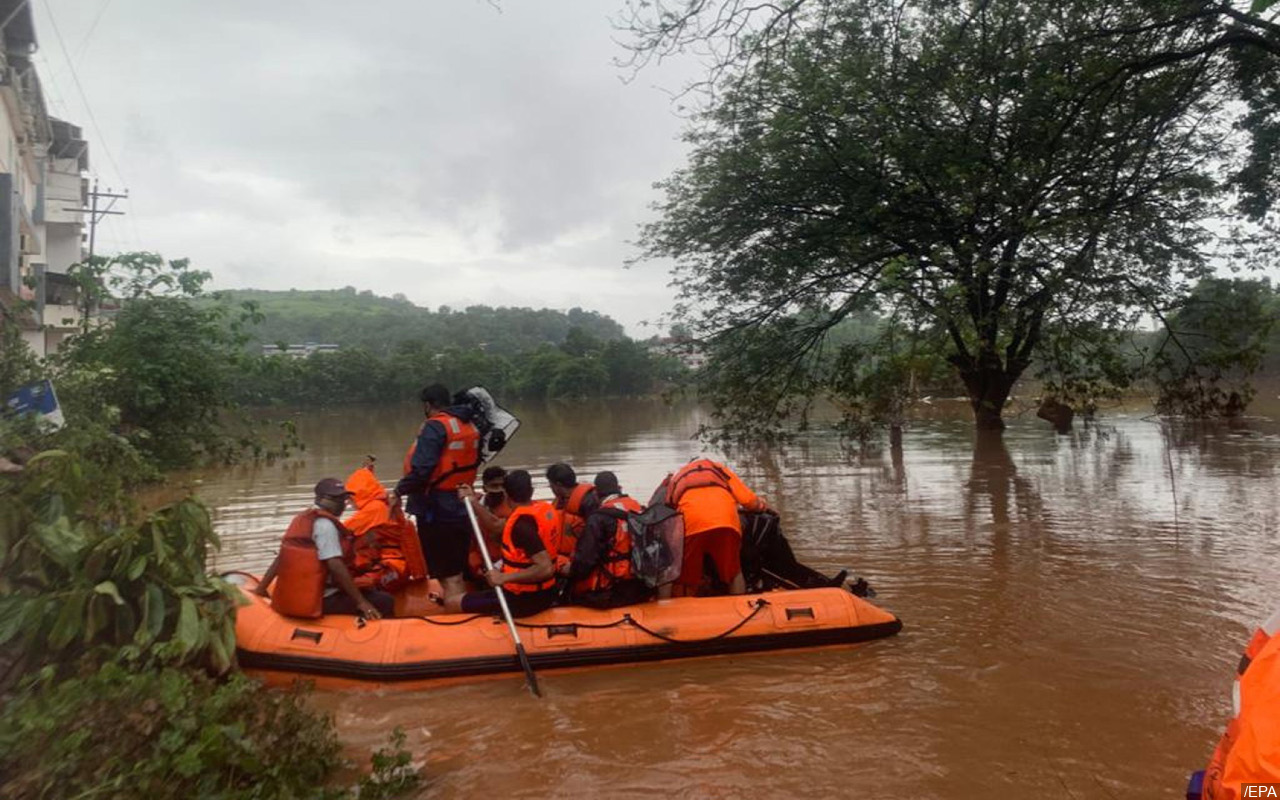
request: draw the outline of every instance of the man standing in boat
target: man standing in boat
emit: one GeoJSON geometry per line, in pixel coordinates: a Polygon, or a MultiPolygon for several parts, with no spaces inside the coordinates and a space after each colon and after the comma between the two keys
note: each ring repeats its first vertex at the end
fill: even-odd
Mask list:
{"type": "Polygon", "coordinates": [[[472,536],[464,500],[458,496],[457,489],[472,486],[481,461],[480,434],[473,422],[472,409],[466,405],[450,405],[450,393],[442,384],[433,384],[423,389],[420,395],[426,419],[405,458],[404,475],[395,488],[395,495],[408,497],[407,510],[415,516],[422,549],[431,575],[440,580],[446,602],[458,600],[465,591],[464,577],[472,536]]]}
{"type": "MultiPolygon", "coordinates": [[[[691,461],[664,481],[666,503],[680,512],[683,518],[685,534],[682,570],[675,588],[683,595],[696,595],[702,586],[705,556],[710,556],[715,566],[716,577],[727,586],[729,594],[744,594],[746,586],[741,567],[741,527],[739,507],[748,512],[764,512],[769,508],[728,466],[703,457],[691,461]]],[[[672,588],[662,586],[664,595],[670,593],[672,588]]]]}

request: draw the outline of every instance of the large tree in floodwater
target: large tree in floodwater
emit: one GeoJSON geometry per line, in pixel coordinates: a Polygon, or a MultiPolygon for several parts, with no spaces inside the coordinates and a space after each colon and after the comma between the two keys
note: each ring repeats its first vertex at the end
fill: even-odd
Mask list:
{"type": "MultiPolygon", "coordinates": [[[[1191,17],[1174,24],[1150,25],[1151,4],[1007,0],[946,4],[909,0],[813,0],[773,6],[766,24],[734,30],[736,49],[711,72],[706,103],[689,135],[690,163],[665,182],[660,218],[643,231],[644,256],[675,258],[681,313],[709,348],[706,388],[725,424],[741,433],[764,432],[816,396],[840,397],[844,370],[855,367],[830,336],[848,316],[870,307],[941,335],[981,428],[1003,428],[1001,411],[1014,384],[1051,339],[1057,353],[1074,340],[1095,341],[1097,331],[1122,329],[1207,273],[1206,252],[1218,243],[1204,222],[1220,214],[1231,178],[1240,174],[1229,93],[1234,68],[1218,47],[1220,19],[1191,17]]],[[[637,51],[672,42],[655,26],[637,51]]],[[[689,12],[746,6],[689,0],[689,12]]]]}

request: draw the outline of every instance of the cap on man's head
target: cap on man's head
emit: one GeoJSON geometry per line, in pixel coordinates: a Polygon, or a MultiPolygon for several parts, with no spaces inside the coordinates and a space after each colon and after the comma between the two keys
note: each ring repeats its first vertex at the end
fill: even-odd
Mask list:
{"type": "Polygon", "coordinates": [[[334,498],[353,495],[353,493],[347,490],[342,481],[336,478],[324,478],[317,483],[315,487],[315,495],[317,498],[328,497],[334,498]]]}
{"type": "Polygon", "coordinates": [[[610,471],[600,471],[595,477],[593,482],[598,494],[604,495],[617,494],[621,494],[621,488],[615,474],[610,471]]]}

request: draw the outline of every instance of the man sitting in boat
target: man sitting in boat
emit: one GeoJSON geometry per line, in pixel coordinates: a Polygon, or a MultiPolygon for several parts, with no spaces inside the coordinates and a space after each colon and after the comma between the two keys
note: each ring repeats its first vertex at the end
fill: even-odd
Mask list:
{"type": "Polygon", "coordinates": [[[741,526],[739,508],[749,512],[763,512],[769,508],[727,465],[703,458],[691,461],[664,481],[666,504],[678,510],[683,517],[685,537],[681,575],[672,587],[663,586],[659,596],[706,594],[705,578],[717,578],[733,595],[745,593],[746,585],[741,566],[741,526]],[[704,562],[708,557],[714,563],[715,576],[704,576],[704,562]]]}
{"type": "MultiPolygon", "coordinates": [[[[488,548],[491,561],[496,561],[501,558],[501,540],[506,521],[514,508],[506,495],[504,482],[507,473],[503,467],[494,465],[486,468],[481,477],[483,495],[476,497],[469,487],[460,491],[471,503],[488,548]]],[[[468,563],[469,575],[479,578],[484,573],[484,561],[473,539],[468,563]]]]}
{"type": "MultiPolygon", "coordinates": [[[[504,591],[510,611],[516,617],[532,615],[549,608],[557,599],[556,576],[553,554],[557,551],[558,517],[552,503],[533,500],[532,478],[526,470],[514,470],[507,474],[504,481],[505,491],[514,509],[505,523],[502,538],[502,565],[486,573],[486,579],[492,588],[476,592],[468,592],[457,599],[446,597],[446,609],[453,612],[485,614],[497,614],[501,610],[496,591],[504,591]]],[[[459,494],[470,497],[464,488],[459,494]]]]}
{"type": "Polygon", "coordinates": [[[637,513],[643,511],[640,503],[623,493],[615,473],[602,470],[594,479],[595,494],[599,499],[599,506],[587,516],[583,533],[577,540],[571,561],[562,564],[560,572],[571,580],[571,598],[573,603],[598,608],[612,608],[643,602],[653,598],[653,589],[633,575],[631,555],[631,538],[626,521],[628,512],[637,513]]]}
{"type": "Polygon", "coordinates": [[[586,519],[598,506],[599,502],[593,485],[589,483],[579,483],[574,470],[569,464],[561,462],[549,466],[546,471],[546,478],[555,498],[555,506],[560,516],[559,547],[560,563],[567,561],[572,556],[577,541],[585,529],[586,519]]]}
{"type": "Polygon", "coordinates": [[[359,614],[368,620],[393,615],[394,601],[390,594],[376,589],[361,590],[356,586],[351,573],[354,566],[354,537],[339,519],[352,493],[336,478],[324,478],[315,485],[315,505],[298,514],[291,522],[283,538],[280,551],[255,591],[272,599],[272,607],[283,615],[310,618],[331,614],[359,614]],[[277,585],[274,593],[268,594],[268,589],[274,581],[277,585]]]}

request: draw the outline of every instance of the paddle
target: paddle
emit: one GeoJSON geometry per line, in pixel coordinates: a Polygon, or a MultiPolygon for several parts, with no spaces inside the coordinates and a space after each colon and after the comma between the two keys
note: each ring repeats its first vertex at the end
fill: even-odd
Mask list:
{"type": "MultiPolygon", "coordinates": [[[[494,588],[503,616],[507,623],[516,651],[519,661],[524,672],[529,689],[535,697],[541,697],[535,673],[522,644],[506,600],[505,594],[499,586],[494,588]]],[[[464,498],[464,503],[476,541],[487,571],[495,568],[488,552],[488,549],[470,501],[464,498]]]]}

